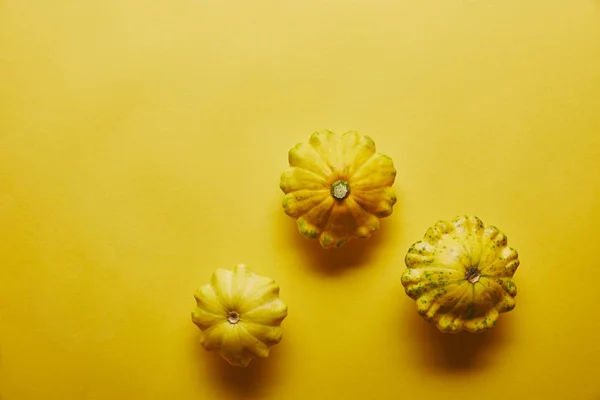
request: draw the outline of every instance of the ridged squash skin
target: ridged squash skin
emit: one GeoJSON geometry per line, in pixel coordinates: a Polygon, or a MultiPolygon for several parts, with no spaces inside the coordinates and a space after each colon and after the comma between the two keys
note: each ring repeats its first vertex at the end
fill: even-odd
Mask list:
{"type": "Polygon", "coordinates": [[[301,235],[309,239],[318,239],[322,248],[340,247],[353,238],[367,238],[379,228],[381,218],[391,215],[397,199],[393,187],[397,171],[391,158],[376,151],[376,146],[372,139],[355,131],[350,131],[340,135],[327,130],[312,133],[307,143],[299,143],[288,152],[289,167],[281,174],[280,187],[285,194],[282,203],[285,213],[296,220],[298,229],[301,235]]]}
{"type": "Polygon", "coordinates": [[[244,264],[239,264],[231,270],[217,269],[213,274],[210,283],[200,287],[195,294],[197,305],[192,314],[192,321],[201,331],[200,341],[205,350],[218,352],[231,365],[242,367],[248,366],[252,359],[268,357],[270,348],[282,340],[281,322],[287,317],[287,307],[279,297],[280,288],[273,279],[256,274],[244,264]]]}
{"type": "Polygon", "coordinates": [[[481,220],[474,216],[460,216],[449,222],[440,220],[427,230],[424,238],[411,246],[405,258],[406,269],[403,274],[401,280],[407,295],[416,301],[418,313],[427,320],[435,323],[439,330],[446,333],[457,333],[463,330],[470,332],[480,332],[491,328],[495,325],[500,313],[507,312],[514,309],[517,290],[513,277],[520,263],[517,251],[507,245],[507,236],[494,226],[485,226],[481,220]]]}

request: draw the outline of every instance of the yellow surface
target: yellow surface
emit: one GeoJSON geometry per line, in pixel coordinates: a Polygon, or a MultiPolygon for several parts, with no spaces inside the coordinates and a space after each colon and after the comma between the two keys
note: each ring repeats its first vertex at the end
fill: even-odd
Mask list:
{"type": "Polygon", "coordinates": [[[417,399],[597,399],[600,394],[600,314],[600,263],[598,253],[600,209],[600,2],[592,0],[386,1],[236,1],[170,0],[42,1],[0,0],[0,392],[3,400],[78,399],[417,399]],[[404,294],[400,280],[405,252],[437,218],[450,219],[459,214],[472,213],[503,230],[520,254],[521,266],[514,277],[519,290],[516,310],[501,316],[495,331],[481,335],[442,336],[416,316],[414,303],[404,294]],[[342,132],[353,128],[373,137],[379,149],[397,162],[398,205],[376,236],[366,242],[352,242],[339,251],[325,251],[300,236],[280,205],[279,175],[287,165],[287,150],[320,128],[342,132]],[[232,266],[240,261],[277,281],[289,310],[283,341],[273,349],[271,358],[238,370],[199,347],[197,330],[190,318],[195,287],[207,282],[214,268],[232,266]]]}

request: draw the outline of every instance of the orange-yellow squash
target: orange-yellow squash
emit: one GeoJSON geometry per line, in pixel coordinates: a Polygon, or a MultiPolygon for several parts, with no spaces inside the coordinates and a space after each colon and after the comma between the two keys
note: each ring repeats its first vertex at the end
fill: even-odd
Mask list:
{"type": "Polygon", "coordinates": [[[313,133],[307,143],[300,143],[291,149],[288,154],[289,168],[282,173],[279,186],[285,194],[282,204],[286,214],[296,219],[299,232],[308,239],[318,239],[322,248],[339,247],[354,238],[369,238],[374,231],[379,229],[379,219],[391,215],[396,201],[396,196],[392,186],[395,180],[396,172],[392,159],[384,154],[378,153],[372,139],[352,130],[339,136],[328,130],[313,133]]]}
{"type": "Polygon", "coordinates": [[[424,239],[413,244],[410,248],[405,258],[406,269],[401,279],[407,295],[416,301],[418,313],[427,320],[435,323],[441,332],[456,333],[461,331],[478,332],[491,328],[496,324],[499,314],[514,309],[517,290],[512,278],[520,263],[517,251],[507,246],[507,237],[495,226],[485,226],[480,219],[474,216],[460,216],[450,222],[440,220],[427,230],[424,239]]]}
{"type": "Polygon", "coordinates": [[[232,270],[218,269],[212,275],[211,283],[200,287],[195,294],[197,306],[192,313],[192,320],[201,330],[200,342],[206,350],[218,352],[231,365],[245,367],[255,358],[268,358],[270,348],[281,341],[282,337],[281,323],[287,315],[287,307],[279,297],[279,287],[273,279],[255,274],[246,265],[239,264],[232,270]]]}

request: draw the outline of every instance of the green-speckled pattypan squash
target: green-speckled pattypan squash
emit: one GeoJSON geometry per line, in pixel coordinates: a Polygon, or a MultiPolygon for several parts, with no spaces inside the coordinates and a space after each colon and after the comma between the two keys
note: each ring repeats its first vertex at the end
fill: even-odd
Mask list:
{"type": "Polygon", "coordinates": [[[478,332],[491,328],[496,324],[499,314],[514,309],[517,290],[512,278],[519,265],[518,252],[507,245],[507,237],[495,226],[485,226],[481,220],[474,216],[460,216],[450,222],[440,220],[427,230],[424,238],[411,246],[405,258],[406,269],[402,276],[402,283],[408,296],[416,301],[419,314],[436,324],[441,332],[456,333],[461,331],[478,332]]]}

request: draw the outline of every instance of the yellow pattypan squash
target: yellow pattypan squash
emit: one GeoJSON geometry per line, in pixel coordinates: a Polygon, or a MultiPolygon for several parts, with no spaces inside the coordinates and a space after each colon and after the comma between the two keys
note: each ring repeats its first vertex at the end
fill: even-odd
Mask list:
{"type": "Polygon", "coordinates": [[[212,275],[211,283],[199,288],[195,294],[197,306],[192,313],[192,320],[201,330],[201,344],[206,350],[219,352],[226,361],[235,366],[246,367],[253,358],[268,358],[270,348],[282,339],[281,323],[287,315],[287,307],[279,297],[279,287],[273,279],[255,274],[246,266],[241,264],[236,266],[232,270],[218,269],[212,275]]]}
{"type": "Polygon", "coordinates": [[[305,237],[311,239],[319,238],[320,245],[324,248],[339,247],[352,238],[367,238],[375,231],[379,229],[379,219],[391,215],[397,197],[392,187],[397,174],[391,157],[376,152],[375,144],[372,139],[352,130],[339,136],[329,130],[312,133],[308,143],[299,143],[288,152],[289,168],[282,173],[279,186],[285,194],[282,204],[286,214],[296,219],[299,232],[305,237]]]}
{"type": "Polygon", "coordinates": [[[517,251],[507,246],[507,237],[495,226],[485,226],[480,219],[474,216],[459,216],[451,222],[439,221],[427,230],[424,239],[413,244],[410,248],[405,258],[406,269],[401,279],[407,295],[416,301],[418,311],[426,320],[434,322],[441,332],[456,333],[463,330],[470,332],[478,332],[494,327],[500,313],[512,310],[515,306],[516,287],[512,278],[520,263],[517,251]]]}

